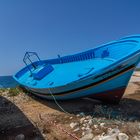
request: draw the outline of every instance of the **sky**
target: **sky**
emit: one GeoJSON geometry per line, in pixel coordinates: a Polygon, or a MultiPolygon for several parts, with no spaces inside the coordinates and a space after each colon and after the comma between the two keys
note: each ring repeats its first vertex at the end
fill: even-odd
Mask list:
{"type": "Polygon", "coordinates": [[[140,34],[140,0],[0,0],[0,76],[8,75],[12,75],[25,66],[22,60],[24,55],[26,51],[34,51],[38,53],[41,59],[48,59],[57,57],[57,54],[60,54],[61,56],[75,53],[91,49],[97,46],[122,37],[135,34],[140,34]]]}

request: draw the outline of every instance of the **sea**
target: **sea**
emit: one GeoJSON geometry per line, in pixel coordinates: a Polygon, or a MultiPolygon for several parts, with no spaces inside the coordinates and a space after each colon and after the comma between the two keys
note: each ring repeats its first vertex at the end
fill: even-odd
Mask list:
{"type": "Polygon", "coordinates": [[[0,88],[14,88],[18,86],[18,83],[14,80],[12,76],[0,76],[0,88]]]}

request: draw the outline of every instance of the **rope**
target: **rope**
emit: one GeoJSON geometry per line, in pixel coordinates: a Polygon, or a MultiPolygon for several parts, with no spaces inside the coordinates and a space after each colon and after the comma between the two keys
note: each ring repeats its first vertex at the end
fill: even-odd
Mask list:
{"type": "Polygon", "coordinates": [[[54,100],[56,105],[61,109],[64,113],[69,114],[66,110],[65,112],[65,108],[64,110],[63,108],[58,102],[50,89],[51,88],[48,88],[50,93],[54,100]]]}
{"type": "MultiPolygon", "coordinates": [[[[48,122],[50,121],[47,121],[48,123],[54,126],[58,129],[60,130],[67,135],[72,138],[76,140],[81,140],[76,136],[74,135],[76,134],[73,134],[64,129],[60,126],[59,125],[52,121],[48,122]]],[[[64,110],[62,106],[60,105],[51,91],[49,87],[49,91],[54,100],[56,104],[64,113],[69,114],[68,112],[64,110]]],[[[40,117],[41,117],[41,116],[40,115],[40,117]]]]}
{"type": "Polygon", "coordinates": [[[45,121],[42,117],[40,113],[39,116],[39,117],[42,121],[43,120],[49,124],[53,126],[55,126],[55,129],[56,127],[59,131],[60,130],[68,136],[76,140],[80,140],[76,135],[71,133],[64,129],[60,126],[54,122],[52,121],[48,121],[48,119],[46,120],[45,118],[45,121]]]}

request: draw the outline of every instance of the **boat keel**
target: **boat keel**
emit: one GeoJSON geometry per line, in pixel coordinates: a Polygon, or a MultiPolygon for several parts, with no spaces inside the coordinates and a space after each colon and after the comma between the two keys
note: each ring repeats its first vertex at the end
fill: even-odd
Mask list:
{"type": "Polygon", "coordinates": [[[106,103],[113,104],[118,104],[120,101],[125,91],[126,87],[122,87],[108,91],[102,92],[103,93],[94,94],[88,97],[98,100],[99,100],[106,103]]]}

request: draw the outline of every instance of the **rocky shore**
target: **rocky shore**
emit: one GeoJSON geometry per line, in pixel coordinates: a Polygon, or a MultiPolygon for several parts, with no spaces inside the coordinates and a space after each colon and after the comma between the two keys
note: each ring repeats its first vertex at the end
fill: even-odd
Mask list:
{"type": "Polygon", "coordinates": [[[140,140],[140,90],[139,75],[135,74],[132,78],[126,91],[124,96],[121,101],[119,105],[108,105],[88,98],[71,101],[62,102],[58,102],[60,106],[65,110],[63,111],[52,101],[43,100],[24,92],[18,88],[14,89],[1,89],[0,92],[0,140],[140,140]]]}

